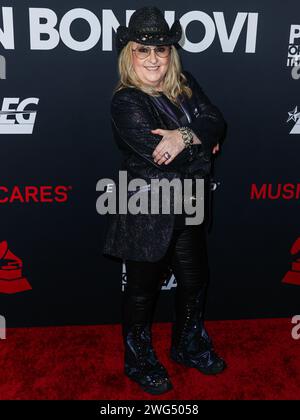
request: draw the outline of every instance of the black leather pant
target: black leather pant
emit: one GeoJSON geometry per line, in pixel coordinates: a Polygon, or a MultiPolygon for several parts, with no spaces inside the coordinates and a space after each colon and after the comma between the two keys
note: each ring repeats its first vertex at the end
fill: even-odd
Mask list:
{"type": "Polygon", "coordinates": [[[208,278],[208,263],[205,226],[203,224],[199,225],[187,226],[182,229],[174,229],[171,242],[165,256],[160,260],[156,262],[150,262],[126,260],[127,284],[124,294],[123,301],[123,325],[127,328],[134,325],[144,325],[150,322],[151,324],[156,299],[163,282],[164,274],[170,267],[175,277],[177,284],[175,295],[175,314],[177,331],[180,331],[185,321],[187,304],[190,306],[196,305],[196,311],[198,311],[198,315],[202,316],[205,295],[208,278]]]}

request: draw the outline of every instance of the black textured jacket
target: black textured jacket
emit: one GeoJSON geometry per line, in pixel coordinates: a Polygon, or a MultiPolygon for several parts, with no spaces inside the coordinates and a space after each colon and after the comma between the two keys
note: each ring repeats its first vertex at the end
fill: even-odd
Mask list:
{"type": "MultiPolygon", "coordinates": [[[[142,178],[150,185],[151,179],[166,179],[200,177],[206,179],[210,172],[212,152],[213,147],[217,144],[224,134],[225,122],[221,113],[209,100],[191,73],[184,71],[189,86],[192,90],[193,94],[191,98],[186,97],[182,98],[182,106],[187,109],[190,117],[183,125],[190,127],[203,143],[199,145],[192,145],[191,150],[185,149],[168,165],[154,163],[152,153],[163,137],[150,133],[152,129],[160,128],[170,130],[178,128],[178,122],[162,108],[157,100],[151,96],[135,88],[124,88],[114,94],[111,103],[111,121],[114,138],[123,156],[122,170],[127,170],[128,183],[132,178],[142,178]]],[[[108,214],[108,223],[105,234],[103,253],[124,259],[131,259],[139,261],[156,261],[163,257],[166,252],[172,236],[175,214],[120,214],[108,214]]],[[[149,195],[150,201],[150,192],[143,192],[149,195]]]]}

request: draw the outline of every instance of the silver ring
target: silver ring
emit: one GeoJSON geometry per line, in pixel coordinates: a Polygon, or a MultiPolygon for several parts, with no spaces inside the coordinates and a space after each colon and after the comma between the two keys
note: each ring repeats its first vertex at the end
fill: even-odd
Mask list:
{"type": "Polygon", "coordinates": [[[171,156],[167,151],[166,153],[165,151],[164,156],[167,160],[171,158],[171,156]]]}

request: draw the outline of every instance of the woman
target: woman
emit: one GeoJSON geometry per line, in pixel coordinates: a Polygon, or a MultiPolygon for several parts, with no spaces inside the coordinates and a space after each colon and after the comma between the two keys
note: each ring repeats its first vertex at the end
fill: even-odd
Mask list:
{"type": "MultiPolygon", "coordinates": [[[[220,112],[209,100],[191,74],[181,69],[180,59],[176,48],[182,34],[180,23],[176,20],[170,29],[161,11],[155,7],[143,7],[132,14],[128,27],[120,26],[117,31],[116,43],[119,56],[119,66],[120,80],[111,102],[112,128],[115,140],[124,157],[122,169],[127,171],[128,181],[137,178],[145,180],[148,187],[153,179],[204,179],[208,186],[212,154],[218,151],[219,143],[224,131],[225,123],[220,112]]],[[[207,217],[202,224],[186,225],[184,214],[153,214],[111,214],[106,234],[103,253],[126,260],[127,284],[124,294],[122,327],[124,344],[125,374],[139,384],[144,391],[153,394],[159,394],[172,389],[171,381],[165,368],[158,359],[152,345],[151,325],[155,303],[163,278],[169,270],[173,272],[177,282],[175,301],[175,321],[172,328],[171,359],[185,366],[193,367],[204,374],[217,374],[224,370],[225,362],[214,352],[212,342],[203,325],[203,307],[208,275],[208,266],[206,244],[207,217]]],[[[149,194],[147,188],[139,194],[149,194]]]]}

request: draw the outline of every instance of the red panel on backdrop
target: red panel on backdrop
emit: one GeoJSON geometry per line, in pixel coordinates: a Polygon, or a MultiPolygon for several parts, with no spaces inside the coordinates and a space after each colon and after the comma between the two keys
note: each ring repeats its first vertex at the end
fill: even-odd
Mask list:
{"type": "Polygon", "coordinates": [[[0,293],[4,293],[11,294],[21,292],[32,289],[27,279],[22,276],[22,260],[14,254],[8,249],[8,245],[7,241],[2,241],[0,244],[0,293]]]}

